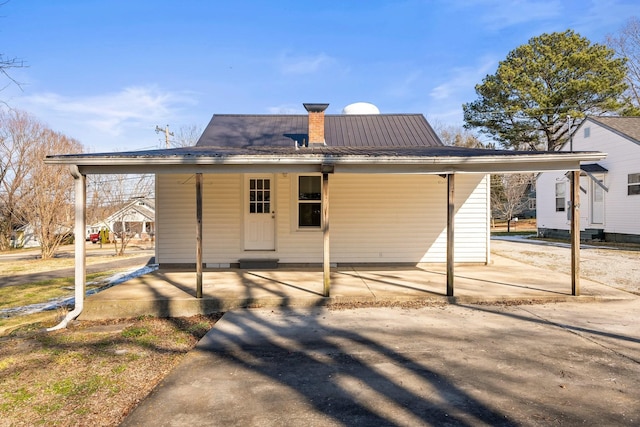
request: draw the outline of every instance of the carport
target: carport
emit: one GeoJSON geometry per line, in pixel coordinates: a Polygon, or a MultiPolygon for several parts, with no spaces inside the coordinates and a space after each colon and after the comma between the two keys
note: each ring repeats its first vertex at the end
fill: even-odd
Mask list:
{"type": "MultiPolygon", "coordinates": [[[[298,147],[271,147],[267,150],[258,148],[197,147],[103,154],[78,154],[47,156],[45,163],[68,165],[75,180],[75,235],[84,235],[86,220],[86,176],[92,174],[193,174],[195,178],[196,210],[195,271],[190,272],[196,284],[195,299],[203,298],[202,236],[202,174],[247,173],[321,173],[323,182],[322,200],[323,236],[322,287],[318,290],[324,299],[331,297],[331,239],[330,228],[331,210],[329,204],[331,176],[338,174],[374,173],[379,174],[426,174],[439,175],[446,179],[447,193],[446,205],[447,215],[447,259],[445,267],[447,297],[455,296],[454,234],[455,230],[454,216],[456,207],[454,201],[456,175],[468,173],[518,173],[556,170],[569,171],[572,179],[571,198],[574,202],[571,207],[572,253],[571,295],[580,295],[579,271],[579,179],[581,162],[593,163],[604,158],[605,154],[597,152],[537,152],[471,149],[456,147],[397,147],[393,148],[367,147],[348,148],[322,146],[299,151],[298,147]]],[[[83,311],[86,279],[86,253],[83,239],[75,239],[75,307],[58,327],[63,327],[83,311]]]]}

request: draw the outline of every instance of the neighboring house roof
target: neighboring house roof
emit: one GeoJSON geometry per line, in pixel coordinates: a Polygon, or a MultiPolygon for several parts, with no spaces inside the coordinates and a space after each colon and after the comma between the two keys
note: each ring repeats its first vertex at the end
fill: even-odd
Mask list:
{"type": "MultiPolygon", "coordinates": [[[[422,114],[382,114],[378,115],[324,115],[325,142],[329,147],[397,147],[412,146],[435,147],[444,146],[422,114]]],[[[291,147],[304,144],[309,141],[308,130],[308,115],[214,115],[195,146],[200,147],[208,146],[227,147],[291,147]]]]}
{"type": "Polygon", "coordinates": [[[586,120],[589,120],[604,127],[613,132],[628,139],[637,144],[640,145],[640,117],[590,117],[586,120]]]}
{"type": "Polygon", "coordinates": [[[599,164],[595,163],[596,164],[587,164],[581,165],[580,169],[585,172],[592,173],[604,173],[608,172],[608,170],[599,164]]]}

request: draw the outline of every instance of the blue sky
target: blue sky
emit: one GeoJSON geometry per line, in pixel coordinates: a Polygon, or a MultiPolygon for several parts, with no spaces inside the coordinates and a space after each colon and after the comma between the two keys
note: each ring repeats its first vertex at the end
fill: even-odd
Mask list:
{"type": "Polygon", "coordinates": [[[330,102],[327,113],[339,114],[344,106],[359,101],[373,102],[384,113],[423,113],[430,122],[462,126],[462,104],[476,99],[474,88],[486,74],[493,74],[508,52],[539,34],[572,29],[594,42],[602,43],[606,35],[617,33],[630,16],[640,16],[638,0],[547,0],[441,0],[264,1],[128,0],[11,0],[0,7],[0,53],[25,60],[29,67],[12,71],[12,77],[21,82],[21,89],[11,85],[0,92],[0,100],[32,114],[52,128],[81,141],[90,152],[156,148],[163,146],[163,137],[154,132],[155,127],[169,124],[172,130],[194,125],[204,128],[214,113],[268,114],[273,113],[305,113],[302,102],[330,102]]]}

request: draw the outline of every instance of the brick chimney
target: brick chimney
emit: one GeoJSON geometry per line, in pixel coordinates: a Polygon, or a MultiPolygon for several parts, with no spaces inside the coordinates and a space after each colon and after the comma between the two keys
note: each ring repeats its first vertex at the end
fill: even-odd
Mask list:
{"type": "Polygon", "coordinates": [[[326,145],[325,136],[324,112],[329,104],[309,103],[305,103],[303,104],[308,113],[308,144],[319,144],[326,145]]]}

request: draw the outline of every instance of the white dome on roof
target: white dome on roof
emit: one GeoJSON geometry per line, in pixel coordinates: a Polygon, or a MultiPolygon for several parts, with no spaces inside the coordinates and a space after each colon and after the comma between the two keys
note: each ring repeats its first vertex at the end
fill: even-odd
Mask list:
{"type": "Polygon", "coordinates": [[[373,104],[365,102],[358,102],[347,105],[342,111],[342,114],[349,115],[361,115],[376,114],[380,114],[380,110],[373,104]]]}

